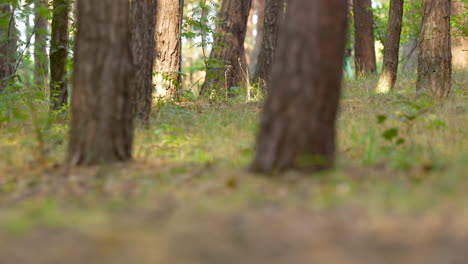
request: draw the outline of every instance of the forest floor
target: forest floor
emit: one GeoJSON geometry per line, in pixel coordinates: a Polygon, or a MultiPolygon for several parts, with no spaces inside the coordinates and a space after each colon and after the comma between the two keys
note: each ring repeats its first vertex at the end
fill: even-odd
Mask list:
{"type": "Polygon", "coordinates": [[[375,78],[346,83],[339,118],[337,167],[330,171],[312,174],[299,171],[290,171],[282,175],[262,176],[250,173],[247,168],[252,157],[261,103],[243,103],[240,99],[219,103],[211,103],[187,100],[182,103],[159,103],[149,128],[137,130],[135,141],[135,162],[89,168],[69,168],[62,166],[66,150],[67,119],[58,117],[51,121],[39,101],[25,99],[24,95],[0,98],[0,264],[72,264],[76,263],[105,264],[135,263],[188,264],[307,264],[311,263],[340,264],[392,263],[415,264],[466,264],[468,259],[468,107],[467,99],[468,73],[457,73],[454,77],[454,97],[447,102],[438,102],[425,98],[414,100],[414,78],[401,78],[395,93],[387,95],[374,95],[375,78]]]}

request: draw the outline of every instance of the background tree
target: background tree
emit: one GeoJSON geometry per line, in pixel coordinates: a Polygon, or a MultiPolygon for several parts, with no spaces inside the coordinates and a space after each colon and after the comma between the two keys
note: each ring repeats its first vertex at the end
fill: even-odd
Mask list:
{"type": "Polygon", "coordinates": [[[255,40],[255,44],[251,55],[250,65],[249,66],[250,72],[253,76],[255,74],[256,66],[258,62],[258,59],[262,45],[264,31],[265,23],[266,4],[266,0],[253,0],[252,3],[253,7],[251,8],[256,11],[255,12],[257,20],[255,40]]]}
{"type": "Polygon", "coordinates": [[[451,51],[450,16],[451,0],[422,0],[422,26],[419,43],[418,70],[418,75],[416,89],[418,94],[428,93],[441,98],[449,96],[451,91],[452,58],[451,51]]]}
{"type": "Polygon", "coordinates": [[[78,29],[76,42],[73,85],[71,107],[71,123],[69,153],[68,160],[71,165],[86,165],[124,161],[131,159],[133,132],[132,120],[133,114],[131,101],[132,85],[132,64],[130,46],[130,32],[129,28],[130,2],[126,0],[81,0],[77,2],[78,24],[78,29]]]}
{"type": "Polygon", "coordinates": [[[46,87],[47,83],[48,75],[48,57],[47,50],[48,28],[48,24],[49,8],[47,0],[36,0],[35,4],[34,13],[35,28],[34,55],[34,80],[36,86],[42,90],[46,87]]]}
{"type": "Polygon", "coordinates": [[[451,20],[452,28],[452,62],[454,68],[463,69],[468,69],[468,5],[466,0],[452,0],[452,22],[451,20]]]}
{"type": "Polygon", "coordinates": [[[268,172],[285,169],[298,165],[316,169],[325,168],[331,166],[335,156],[335,126],[340,94],[346,37],[347,17],[347,2],[340,0],[295,0],[288,3],[284,29],[280,36],[278,51],[273,70],[272,85],[265,106],[252,169],[262,172],[268,172]]]}
{"type": "Polygon", "coordinates": [[[157,0],[156,23],[155,41],[157,47],[155,56],[154,71],[155,75],[153,83],[156,88],[157,95],[166,97],[167,98],[174,98],[181,84],[181,46],[181,36],[183,4],[183,0],[157,0]]]}
{"type": "Polygon", "coordinates": [[[372,0],[353,0],[354,21],[355,29],[355,65],[356,75],[359,75],[376,72],[376,60],[374,38],[374,28],[372,8],[372,0]]]}
{"type": "Polygon", "coordinates": [[[16,54],[17,45],[16,40],[16,29],[15,24],[14,11],[9,1],[0,1],[0,91],[1,93],[4,89],[10,82],[15,70],[17,61],[16,54]]]}
{"type": "Polygon", "coordinates": [[[402,27],[402,23],[404,0],[391,0],[390,5],[389,17],[388,22],[388,27],[384,49],[384,55],[382,71],[377,87],[377,92],[384,93],[391,91],[394,87],[397,77],[398,68],[399,60],[399,52],[400,42],[402,27]]]}
{"type": "Polygon", "coordinates": [[[131,9],[131,26],[132,42],[131,47],[133,55],[133,63],[135,71],[134,84],[134,111],[136,117],[146,123],[148,122],[151,112],[152,103],[153,85],[152,83],[154,62],[155,44],[156,6],[157,0],[132,0],[131,9]]]}
{"type": "Polygon", "coordinates": [[[68,39],[69,41],[69,26],[70,0],[53,0],[53,8],[51,37],[50,58],[51,81],[50,82],[50,93],[52,109],[57,110],[61,108],[62,106],[67,104],[68,96],[67,73],[68,39]]]}
{"type": "Polygon", "coordinates": [[[256,82],[258,81],[261,86],[264,89],[270,85],[270,76],[276,51],[277,45],[278,35],[280,26],[283,20],[285,0],[267,0],[266,12],[264,23],[264,30],[263,39],[261,42],[261,47],[257,66],[255,71],[254,80],[256,82]]]}
{"type": "Polygon", "coordinates": [[[201,89],[201,93],[206,95],[210,93],[211,89],[220,90],[224,88],[226,93],[233,87],[247,87],[247,70],[246,66],[244,42],[246,34],[248,17],[251,6],[251,0],[223,0],[221,8],[218,15],[220,23],[217,27],[212,50],[208,62],[205,82],[201,89]]]}

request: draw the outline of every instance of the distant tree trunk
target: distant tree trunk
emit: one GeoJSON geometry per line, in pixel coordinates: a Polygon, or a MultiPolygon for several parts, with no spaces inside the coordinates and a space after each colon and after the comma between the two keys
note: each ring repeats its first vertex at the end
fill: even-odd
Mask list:
{"type": "Polygon", "coordinates": [[[152,106],[153,83],[152,83],[154,62],[155,42],[156,8],[156,0],[132,0],[131,23],[132,43],[133,63],[135,68],[134,85],[134,103],[133,101],[135,117],[146,124],[150,117],[152,106]]]}
{"type": "Polygon", "coordinates": [[[386,93],[390,91],[394,88],[397,77],[399,57],[399,52],[402,24],[403,10],[404,0],[391,0],[390,5],[390,10],[388,24],[388,28],[384,50],[384,55],[382,72],[377,86],[377,92],[382,93],[386,93]]]}
{"type": "Polygon", "coordinates": [[[272,84],[270,88],[262,119],[253,166],[254,170],[261,172],[269,172],[286,169],[297,166],[313,170],[327,168],[333,165],[335,150],[336,119],[339,101],[345,50],[347,19],[347,2],[342,0],[295,0],[288,3],[284,29],[280,35],[277,56],[273,67],[272,84]]]}
{"type": "Polygon", "coordinates": [[[247,27],[247,22],[251,5],[251,0],[223,0],[223,2],[218,17],[221,22],[216,29],[216,35],[214,41],[213,48],[210,55],[206,78],[201,90],[202,94],[206,95],[210,94],[212,90],[223,91],[221,94],[225,94],[229,93],[229,89],[233,87],[241,87],[245,88],[247,85],[247,70],[246,65],[244,43],[247,27]]]}
{"type": "Polygon", "coordinates": [[[416,90],[418,94],[430,93],[434,96],[441,98],[448,97],[451,91],[451,79],[452,67],[450,25],[450,14],[451,0],[422,0],[422,28],[419,43],[418,74],[416,90]]]}
{"type": "Polygon", "coordinates": [[[48,26],[48,0],[37,0],[35,3],[34,14],[35,28],[34,55],[34,80],[35,84],[40,90],[44,90],[47,84],[48,74],[48,61],[47,48],[48,26]]]}
{"type": "Polygon", "coordinates": [[[266,3],[266,0],[256,0],[252,2],[255,3],[255,7],[257,16],[257,22],[255,44],[254,48],[251,55],[251,61],[249,67],[251,69],[250,73],[255,76],[255,72],[258,62],[258,58],[261,50],[263,37],[264,33],[265,23],[266,3]]]}
{"type": "Polygon", "coordinates": [[[156,88],[156,92],[158,96],[162,96],[168,98],[175,98],[180,87],[181,83],[181,46],[182,48],[181,39],[182,16],[183,8],[183,0],[157,0],[156,23],[156,30],[155,35],[156,45],[156,49],[154,69],[155,76],[153,81],[156,88]]]}
{"type": "Polygon", "coordinates": [[[452,34],[452,59],[453,67],[459,69],[465,70],[468,69],[468,33],[466,30],[468,23],[468,16],[465,14],[468,10],[468,5],[461,0],[452,0],[452,14],[456,16],[458,20],[457,23],[460,26],[465,28],[465,31],[461,30],[454,29],[454,34],[452,34]]]}
{"type": "Polygon", "coordinates": [[[373,16],[371,8],[372,0],[354,0],[353,3],[355,31],[355,59],[356,75],[362,76],[363,74],[372,73],[376,73],[376,57],[375,53],[373,16]]]}
{"type": "Polygon", "coordinates": [[[284,0],[267,0],[266,12],[264,24],[265,31],[264,31],[262,43],[257,66],[255,73],[254,81],[259,83],[259,84],[266,92],[266,88],[270,86],[270,77],[276,51],[277,45],[278,35],[279,29],[283,19],[284,7],[284,0]]]}
{"type": "Polygon", "coordinates": [[[0,24],[0,91],[1,92],[9,85],[12,80],[13,75],[15,70],[17,60],[16,55],[17,43],[17,33],[14,16],[14,12],[10,4],[3,1],[0,4],[0,20],[2,20],[0,24]]]}
{"type": "Polygon", "coordinates": [[[50,68],[51,72],[50,91],[51,104],[53,110],[57,110],[67,104],[68,97],[67,72],[66,68],[67,63],[68,49],[69,31],[68,33],[69,25],[70,0],[53,0],[52,32],[51,33],[50,61],[51,65],[50,68]]]}
{"type": "Polygon", "coordinates": [[[132,91],[132,63],[130,47],[130,32],[129,28],[130,2],[126,0],[80,0],[77,5],[78,21],[78,29],[75,50],[75,58],[71,108],[71,123],[70,140],[68,161],[72,165],[90,165],[126,161],[131,158],[133,134],[132,119],[133,115],[131,99],[132,91]]]}

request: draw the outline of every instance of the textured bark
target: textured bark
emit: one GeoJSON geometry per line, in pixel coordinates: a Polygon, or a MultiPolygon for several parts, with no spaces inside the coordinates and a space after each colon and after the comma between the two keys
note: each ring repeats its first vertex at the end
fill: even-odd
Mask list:
{"type": "Polygon", "coordinates": [[[347,2],[342,0],[293,0],[288,2],[284,27],[280,35],[277,55],[272,74],[272,85],[268,95],[262,119],[253,166],[254,170],[262,172],[270,172],[298,166],[313,170],[330,167],[333,163],[335,152],[336,119],[339,102],[346,38],[347,16],[347,2]]]}
{"type": "Polygon", "coordinates": [[[35,25],[35,29],[34,54],[34,80],[35,84],[40,90],[44,90],[47,84],[48,76],[48,59],[47,48],[48,26],[48,18],[46,12],[48,9],[48,0],[37,0],[35,3],[34,16],[35,25]]]}
{"type": "Polygon", "coordinates": [[[262,42],[264,33],[265,23],[266,3],[267,0],[253,0],[254,5],[254,9],[256,10],[257,19],[257,23],[255,41],[255,45],[251,55],[251,59],[249,67],[251,69],[250,74],[255,75],[256,68],[258,63],[258,59],[262,46],[262,42]]]}
{"type": "MultiPolygon", "coordinates": [[[[454,68],[465,70],[468,68],[468,36],[466,35],[468,32],[458,32],[452,35],[452,64],[454,68]]],[[[459,17],[463,16],[460,22],[466,27],[468,24],[468,16],[464,15],[463,17],[464,12],[467,12],[466,8],[468,8],[467,4],[462,2],[464,0],[452,0],[452,15],[455,15],[459,17]]]]}
{"type": "Polygon", "coordinates": [[[50,89],[50,94],[52,109],[57,110],[68,103],[68,88],[67,71],[66,67],[67,63],[69,34],[68,30],[69,26],[70,0],[53,0],[53,9],[51,37],[50,58],[50,68],[51,72],[50,89]]]}
{"type": "Polygon", "coordinates": [[[162,96],[168,98],[175,98],[180,87],[181,83],[181,46],[182,48],[181,39],[182,16],[183,6],[183,0],[157,0],[156,23],[155,42],[156,40],[156,49],[154,69],[155,76],[153,81],[158,96],[162,96]]]}
{"type": "Polygon", "coordinates": [[[386,41],[384,49],[384,55],[382,72],[377,86],[377,92],[382,93],[386,93],[390,91],[394,88],[397,77],[399,57],[400,37],[401,39],[402,24],[403,10],[404,0],[391,0],[390,5],[390,9],[386,41]]]}
{"type": "Polygon", "coordinates": [[[0,93],[5,89],[12,80],[13,75],[16,67],[16,63],[17,35],[16,37],[17,32],[15,24],[14,13],[9,3],[5,3],[5,1],[0,1],[0,18],[2,22],[0,25],[0,93]]]}
{"type": "Polygon", "coordinates": [[[223,0],[223,2],[218,17],[221,22],[218,26],[216,30],[217,35],[214,41],[213,48],[210,55],[206,78],[201,90],[202,94],[207,95],[213,90],[223,91],[226,95],[231,87],[240,87],[245,88],[247,85],[247,72],[245,56],[244,42],[246,34],[248,17],[251,6],[251,0],[223,0]],[[222,66],[214,64],[220,64],[221,61],[222,66]]]}
{"type": "Polygon", "coordinates": [[[283,20],[284,4],[284,0],[267,0],[266,12],[264,24],[265,24],[264,29],[265,28],[258,61],[257,68],[255,71],[254,81],[259,83],[265,91],[270,84],[270,77],[274,59],[276,52],[279,29],[281,24],[283,20]]]}
{"type": "Polygon", "coordinates": [[[416,90],[418,94],[428,93],[440,98],[449,97],[451,90],[451,82],[452,66],[450,26],[450,14],[451,0],[422,0],[422,26],[419,44],[418,69],[418,74],[416,90]]]}
{"type": "Polygon", "coordinates": [[[373,20],[373,16],[371,8],[372,0],[354,0],[353,3],[355,31],[355,61],[356,75],[360,76],[364,74],[376,72],[376,60],[374,39],[373,20]]]}
{"type": "Polygon", "coordinates": [[[71,165],[86,165],[101,164],[129,160],[131,156],[133,134],[131,93],[132,79],[132,61],[130,47],[130,32],[129,28],[130,2],[126,0],[80,0],[77,5],[78,21],[78,29],[75,50],[75,58],[71,110],[71,124],[69,153],[68,160],[71,165]]]}
{"type": "Polygon", "coordinates": [[[135,72],[133,88],[134,90],[134,96],[133,101],[135,117],[146,124],[150,117],[152,106],[153,86],[152,82],[154,62],[155,42],[156,6],[156,0],[132,0],[131,24],[132,42],[131,46],[133,57],[133,61],[135,72]]]}

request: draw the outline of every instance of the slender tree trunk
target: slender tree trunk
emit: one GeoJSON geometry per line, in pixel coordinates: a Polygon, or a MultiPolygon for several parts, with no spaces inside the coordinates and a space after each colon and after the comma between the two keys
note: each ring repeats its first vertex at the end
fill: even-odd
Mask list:
{"type": "Polygon", "coordinates": [[[75,58],[71,110],[71,124],[69,153],[68,160],[71,165],[89,165],[125,161],[131,158],[133,134],[132,119],[133,115],[131,98],[132,92],[132,62],[130,46],[130,31],[129,26],[130,4],[129,0],[79,0],[77,5],[78,21],[78,29],[75,50],[75,58]]]}
{"type": "Polygon", "coordinates": [[[230,88],[235,87],[247,88],[247,72],[245,56],[244,42],[246,34],[248,17],[251,4],[251,0],[223,0],[223,2],[218,16],[221,23],[217,28],[212,51],[210,55],[205,82],[202,87],[201,93],[208,96],[212,90],[221,91],[220,95],[229,93],[230,88]]]}
{"type": "Polygon", "coordinates": [[[254,75],[257,67],[259,56],[262,46],[262,42],[264,33],[265,25],[265,13],[269,11],[266,10],[266,0],[256,0],[252,2],[254,2],[257,15],[257,21],[255,45],[251,55],[251,60],[249,68],[251,69],[251,74],[254,75]]]}
{"type": "Polygon", "coordinates": [[[389,15],[388,28],[384,50],[384,55],[382,72],[377,86],[377,92],[382,93],[386,93],[390,91],[394,88],[397,77],[399,57],[399,52],[402,24],[403,10],[404,0],[391,0],[390,5],[390,11],[389,15]]]}
{"type": "Polygon", "coordinates": [[[135,116],[142,122],[147,123],[150,117],[152,106],[153,86],[152,81],[153,75],[155,44],[156,6],[156,0],[132,0],[131,25],[133,62],[135,68],[134,87],[134,110],[135,116]]]}
{"type": "Polygon", "coordinates": [[[455,15],[458,19],[458,24],[465,28],[465,32],[459,32],[462,30],[453,29],[454,33],[452,36],[452,62],[454,68],[464,70],[468,69],[468,32],[466,32],[466,28],[468,24],[468,17],[466,14],[468,6],[463,0],[452,0],[452,15],[455,15]]]}
{"type": "Polygon", "coordinates": [[[45,90],[47,84],[48,76],[48,61],[47,48],[48,26],[48,0],[37,0],[35,3],[34,14],[35,28],[34,55],[34,81],[36,86],[41,90],[45,90]]]}
{"type": "Polygon", "coordinates": [[[284,28],[280,36],[277,56],[275,60],[272,76],[272,85],[266,103],[262,119],[253,166],[254,170],[262,172],[270,172],[298,166],[313,170],[327,168],[332,166],[335,154],[336,119],[339,102],[346,38],[347,16],[347,2],[342,0],[293,0],[288,3],[284,28]]]}
{"type": "Polygon", "coordinates": [[[0,19],[3,21],[0,25],[0,86],[0,93],[11,83],[12,79],[16,66],[17,61],[16,54],[17,45],[16,41],[17,39],[16,35],[17,33],[14,16],[14,12],[10,4],[4,1],[0,1],[0,19]]]}
{"type": "Polygon", "coordinates": [[[175,98],[180,87],[181,83],[181,46],[182,48],[181,39],[182,16],[183,8],[183,0],[157,0],[156,23],[155,42],[156,40],[156,49],[154,69],[155,76],[153,81],[156,88],[156,92],[158,96],[162,96],[168,98],[175,98]]]}
{"type": "Polygon", "coordinates": [[[69,33],[68,31],[69,27],[70,0],[53,0],[52,32],[51,35],[50,60],[51,79],[50,84],[50,94],[52,109],[57,110],[67,104],[68,98],[67,62],[69,33]]]}
{"type": "Polygon", "coordinates": [[[278,35],[280,26],[283,20],[284,4],[284,0],[267,0],[266,12],[264,24],[265,31],[264,31],[262,43],[257,66],[255,73],[254,81],[259,83],[262,88],[266,91],[266,89],[270,84],[270,79],[271,71],[273,64],[277,46],[278,35]]]}
{"type": "Polygon", "coordinates": [[[416,90],[418,94],[429,93],[436,97],[443,98],[449,96],[451,91],[451,80],[452,66],[450,26],[450,16],[451,0],[422,0],[422,28],[419,43],[418,74],[416,90]]]}
{"type": "Polygon", "coordinates": [[[354,0],[353,3],[355,31],[355,59],[356,75],[362,76],[363,74],[374,73],[376,72],[376,60],[374,39],[373,20],[373,16],[371,8],[372,0],[354,0]]]}

